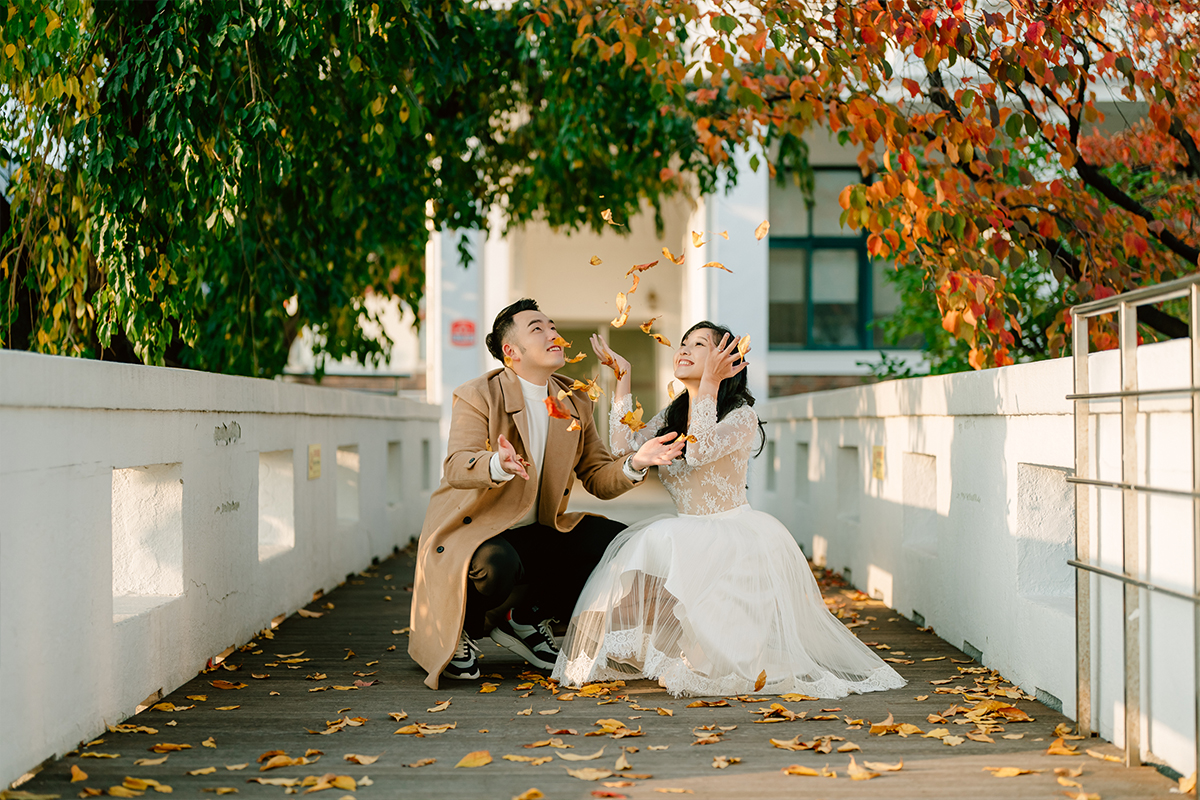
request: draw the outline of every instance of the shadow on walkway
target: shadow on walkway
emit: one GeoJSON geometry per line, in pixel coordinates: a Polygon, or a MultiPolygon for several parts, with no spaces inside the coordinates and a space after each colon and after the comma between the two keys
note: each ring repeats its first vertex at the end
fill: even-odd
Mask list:
{"type": "Polygon", "coordinates": [[[1149,767],[1131,769],[1084,754],[1118,756],[1118,749],[1100,740],[1070,742],[1080,753],[1072,757],[1046,755],[1057,726],[1071,723],[968,660],[960,651],[885,607],[823,575],[827,601],[862,638],[883,648],[910,685],[897,691],[821,701],[782,701],[777,697],[729,698],[727,707],[688,708],[691,699],[673,699],[650,681],[632,682],[598,697],[566,696],[529,679],[527,664],[485,639],[484,679],[497,687],[485,694],[479,682],[452,683],[433,693],[406,652],[413,555],[405,551],[363,572],[308,607],[321,617],[293,616],[234,652],[224,661],[121,725],[139,727],[136,732],[98,731],[94,740],[48,766],[19,789],[37,794],[67,797],[123,785],[155,791],[127,778],[158,781],[185,798],[225,792],[267,797],[322,788],[328,797],[514,798],[536,787],[547,798],[625,797],[636,800],[676,793],[711,798],[749,797],[1014,798],[1076,796],[1056,779],[1055,768],[1083,769],[1072,781],[1105,800],[1167,798],[1174,783],[1149,767]],[[1014,723],[993,714],[978,726],[950,706],[973,707],[980,699],[1012,703],[1034,720],[1014,723]],[[852,756],[859,762],[903,763],[903,768],[866,781],[850,780],[846,772],[852,756]],[[601,719],[616,720],[642,735],[586,737],[601,719]],[[767,724],[758,712],[774,703],[808,718],[767,724]],[[779,750],[770,739],[820,744],[825,736],[832,752],[779,750]],[[921,732],[872,735],[869,727],[890,717],[921,732]],[[455,768],[464,755],[486,750],[492,761],[478,768],[455,768]],[[790,765],[835,772],[836,779],[784,774],[790,765]],[[262,770],[272,753],[310,762],[262,770]],[[987,767],[1015,767],[1036,772],[1011,777],[994,777],[987,767]],[[611,774],[584,782],[567,772],[584,767],[611,774]],[[366,766],[346,761],[347,753],[378,759],[366,766]],[[713,768],[717,756],[741,760],[725,768],[713,768]],[[601,751],[595,760],[565,760],[601,751]],[[563,747],[532,745],[558,739],[563,747]],[[921,736],[941,728],[943,739],[921,736]],[[76,768],[88,777],[70,783],[76,768]]]}

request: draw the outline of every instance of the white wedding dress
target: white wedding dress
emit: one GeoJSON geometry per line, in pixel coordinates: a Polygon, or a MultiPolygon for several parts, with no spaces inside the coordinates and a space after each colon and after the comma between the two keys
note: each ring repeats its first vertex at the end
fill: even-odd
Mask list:
{"type": "MultiPolygon", "coordinates": [[[[757,417],[750,406],[739,407],[717,422],[715,401],[704,397],[694,404],[688,432],[697,440],[688,444],[684,456],[658,472],[674,500],[678,514],[657,516],[632,525],[614,538],[580,594],[552,676],[565,686],[577,687],[589,682],[637,678],[658,679],[672,695],[718,696],[753,692],[759,674],[766,672],[765,694],[796,692],[827,698],[902,687],[906,681],[829,612],[805,558],[788,530],[773,516],[752,509],[746,502],[745,484],[748,464],[757,438],[757,417]]],[[[611,450],[617,455],[635,451],[663,425],[662,411],[637,433],[619,421],[633,404],[629,396],[614,404],[611,414],[611,450]]]]}

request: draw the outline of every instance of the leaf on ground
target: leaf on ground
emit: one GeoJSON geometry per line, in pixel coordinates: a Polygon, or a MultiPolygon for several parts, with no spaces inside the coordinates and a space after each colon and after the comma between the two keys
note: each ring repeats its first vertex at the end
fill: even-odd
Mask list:
{"type": "MultiPolygon", "coordinates": [[[[632,769],[632,766],[628,760],[626,752],[622,752],[615,763],[614,767],[614,771],[626,771],[632,769]]],[[[635,750],[637,748],[631,748],[635,750]]]]}
{"type": "Polygon", "coordinates": [[[553,761],[553,757],[549,756],[538,757],[514,755],[504,755],[502,759],[509,761],[525,763],[529,763],[533,766],[538,766],[553,761]]]}
{"type": "Polygon", "coordinates": [[[452,698],[439,702],[433,707],[427,709],[427,712],[432,713],[437,713],[446,710],[451,704],[452,698]]]}
{"type": "Polygon", "coordinates": [[[571,776],[584,781],[596,781],[613,775],[612,771],[601,769],[593,768],[570,769],[565,770],[571,776]]]}
{"type": "Polygon", "coordinates": [[[362,765],[369,765],[373,764],[381,757],[382,753],[378,755],[372,756],[350,753],[344,755],[343,759],[346,761],[362,765]]]}
{"type": "Polygon", "coordinates": [[[863,766],[867,768],[878,772],[899,771],[904,767],[902,758],[898,763],[892,764],[882,762],[868,761],[864,760],[863,766]]]}
{"type": "Polygon", "coordinates": [[[723,699],[712,701],[698,700],[691,703],[686,706],[688,708],[725,707],[731,707],[727,700],[723,699]]]}
{"type": "Polygon", "coordinates": [[[227,706],[216,707],[214,710],[219,711],[228,711],[237,709],[241,707],[240,705],[231,705],[227,706]]]}
{"type": "Polygon", "coordinates": [[[879,773],[858,765],[854,757],[850,755],[850,761],[847,767],[847,774],[853,780],[861,781],[862,780],[869,780],[879,776],[879,773]]]}
{"type": "Polygon", "coordinates": [[[88,780],[88,774],[77,765],[72,764],[70,769],[71,775],[70,782],[73,783],[88,780]]]}
{"type": "Polygon", "coordinates": [[[669,745],[660,745],[656,746],[651,744],[647,749],[654,751],[658,751],[667,750],[669,747],[669,745]]]}
{"type": "Polygon", "coordinates": [[[582,761],[595,760],[599,758],[603,755],[605,748],[603,747],[598,751],[589,755],[565,753],[566,752],[560,752],[557,754],[559,758],[570,761],[582,761]]]}
{"type": "Polygon", "coordinates": [[[208,682],[215,688],[226,690],[232,690],[245,688],[247,684],[239,682],[233,682],[220,679],[208,682]]]}
{"type": "Polygon", "coordinates": [[[532,713],[532,707],[516,712],[518,716],[530,716],[532,713]]]}
{"type": "Polygon", "coordinates": [[[144,758],[135,759],[134,764],[137,766],[155,766],[160,765],[168,760],[169,755],[165,755],[161,758],[156,759],[144,758]]]}
{"type": "Polygon", "coordinates": [[[553,709],[543,710],[539,710],[538,714],[543,716],[557,714],[562,710],[559,708],[555,708],[553,709]]]}
{"type": "Polygon", "coordinates": [[[487,682],[484,682],[481,686],[479,693],[491,693],[496,691],[499,685],[499,684],[487,682]]]}
{"type": "Polygon", "coordinates": [[[216,772],[216,767],[209,766],[209,767],[200,768],[193,770],[187,771],[186,774],[191,776],[212,774],[212,773],[216,772]]]}
{"type": "Polygon", "coordinates": [[[519,795],[513,797],[512,800],[540,800],[546,796],[541,791],[536,788],[531,788],[519,795]]]}
{"type": "Polygon", "coordinates": [[[1062,767],[1058,767],[1053,770],[1055,775],[1073,778],[1082,776],[1084,770],[1082,762],[1078,768],[1073,769],[1062,767]]]}
{"type": "Polygon", "coordinates": [[[733,764],[741,763],[741,759],[736,757],[718,756],[713,759],[712,767],[715,769],[724,769],[733,764]]]}
{"type": "Polygon", "coordinates": [[[545,729],[548,734],[552,736],[567,735],[577,735],[579,731],[569,728],[557,729],[552,729],[550,725],[545,725],[545,729]]]}
{"type": "Polygon", "coordinates": [[[1071,788],[1082,788],[1082,784],[1069,778],[1062,776],[1058,776],[1056,779],[1059,785],[1071,788]]]}
{"type": "Polygon", "coordinates": [[[853,742],[847,742],[839,747],[838,746],[837,751],[843,753],[855,751],[861,751],[861,747],[853,742]]]}
{"type": "Polygon", "coordinates": [[[799,693],[785,693],[778,696],[783,700],[789,702],[810,701],[817,700],[820,698],[799,693]]]}
{"type": "Polygon", "coordinates": [[[302,608],[297,611],[298,615],[304,618],[319,618],[323,616],[324,612],[313,611],[302,608]]]}
{"type": "Polygon", "coordinates": [[[190,744],[158,743],[147,749],[153,752],[158,753],[167,753],[193,748],[190,744]]]}
{"type": "Polygon", "coordinates": [[[1025,737],[1023,733],[1018,733],[1016,734],[1004,734],[1001,738],[1008,740],[1019,740],[1025,737]]]}
{"type": "Polygon", "coordinates": [[[246,762],[246,763],[237,764],[225,765],[225,769],[228,771],[239,771],[244,769],[248,767],[250,763],[246,762]]]}
{"type": "Polygon", "coordinates": [[[455,768],[472,768],[481,767],[493,762],[489,751],[485,750],[479,751],[473,751],[465,755],[455,766],[455,768]]]}
{"type": "Polygon", "coordinates": [[[940,739],[946,746],[958,746],[967,740],[963,737],[953,736],[945,736],[940,739]]]}
{"type": "Polygon", "coordinates": [[[660,793],[668,793],[681,794],[685,793],[690,794],[694,794],[693,789],[672,787],[663,787],[661,788],[655,788],[654,791],[660,793]]]}
{"type": "Polygon", "coordinates": [[[424,758],[415,762],[402,765],[407,768],[418,768],[436,763],[437,759],[435,758],[424,758]]]}
{"type": "Polygon", "coordinates": [[[258,777],[247,779],[247,782],[257,783],[261,785],[266,785],[292,787],[300,784],[301,779],[297,778],[290,778],[276,777],[272,778],[258,777]]]}
{"type": "MultiPolygon", "coordinates": [[[[1062,738],[1060,737],[1054,740],[1046,751],[1046,755],[1054,755],[1077,756],[1079,752],[1077,747],[1065,744],[1062,738]]],[[[1115,758],[1112,760],[1120,760],[1115,758]]]]}
{"type": "Polygon", "coordinates": [[[408,714],[402,710],[401,712],[389,712],[387,715],[395,721],[401,721],[408,718],[408,714]]]}
{"type": "Polygon", "coordinates": [[[983,771],[990,771],[994,777],[1002,778],[1019,776],[1029,774],[1037,774],[1043,771],[1023,768],[1019,767],[983,767],[983,771]]]}
{"type": "Polygon", "coordinates": [[[87,758],[110,759],[119,758],[121,754],[115,754],[95,752],[85,752],[80,755],[81,758],[87,758]]]}
{"type": "Polygon", "coordinates": [[[1196,794],[1197,777],[1197,773],[1195,770],[1192,774],[1186,777],[1180,778],[1178,787],[1181,794],[1196,794]]]}
{"type": "Polygon", "coordinates": [[[210,736],[200,744],[204,747],[211,748],[215,749],[217,746],[214,737],[210,736]]]}
{"type": "Polygon", "coordinates": [[[201,790],[202,792],[211,793],[219,795],[224,795],[238,793],[239,789],[232,787],[206,787],[201,790]]]}
{"type": "MultiPolygon", "coordinates": [[[[1119,763],[1122,761],[1121,757],[1109,754],[1105,754],[1093,749],[1086,749],[1086,754],[1091,757],[1096,759],[1101,760],[1119,763]]],[[[1077,751],[1074,751],[1070,754],[1077,754],[1077,751]]],[[[1056,741],[1061,743],[1061,739],[1056,741]]]]}

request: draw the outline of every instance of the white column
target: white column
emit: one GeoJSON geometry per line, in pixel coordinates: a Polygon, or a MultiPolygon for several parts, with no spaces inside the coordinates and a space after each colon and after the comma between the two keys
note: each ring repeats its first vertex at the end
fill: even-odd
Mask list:
{"type": "MultiPolygon", "coordinates": [[[[490,330],[496,315],[513,301],[511,285],[512,259],[510,243],[504,232],[507,217],[499,207],[493,206],[489,213],[489,231],[482,255],[483,271],[483,299],[480,323],[480,343],[490,330]]],[[[502,366],[487,351],[486,347],[482,347],[480,371],[484,372],[502,366]]]]}

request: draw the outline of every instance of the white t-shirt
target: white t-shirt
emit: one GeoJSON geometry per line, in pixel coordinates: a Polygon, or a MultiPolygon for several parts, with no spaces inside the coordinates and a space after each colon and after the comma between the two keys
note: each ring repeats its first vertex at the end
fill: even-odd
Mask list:
{"type": "MultiPolygon", "coordinates": [[[[530,480],[538,482],[539,494],[530,511],[513,525],[513,529],[537,522],[537,514],[540,503],[540,467],[543,461],[549,418],[544,402],[548,394],[548,384],[540,386],[529,382],[518,376],[524,398],[528,431],[527,458],[531,463],[527,470],[530,480]]],[[[508,481],[517,476],[503,470],[500,466],[500,455],[497,451],[492,457],[489,466],[492,479],[496,481],[508,481]]],[[[638,482],[646,475],[645,471],[640,472],[633,470],[627,458],[622,470],[631,480],[638,482]]]]}

